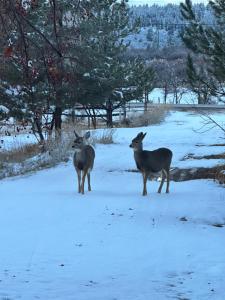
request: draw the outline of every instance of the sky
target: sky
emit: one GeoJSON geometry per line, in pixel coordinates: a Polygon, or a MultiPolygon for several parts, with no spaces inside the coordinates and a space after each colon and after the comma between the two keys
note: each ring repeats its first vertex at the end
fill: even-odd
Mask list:
{"type": "MultiPolygon", "coordinates": [[[[129,4],[131,5],[135,5],[148,4],[150,5],[155,3],[156,4],[162,5],[170,3],[179,4],[181,2],[185,2],[181,0],[129,0],[129,4]]],[[[192,0],[192,3],[208,3],[208,0],[192,0]]]]}

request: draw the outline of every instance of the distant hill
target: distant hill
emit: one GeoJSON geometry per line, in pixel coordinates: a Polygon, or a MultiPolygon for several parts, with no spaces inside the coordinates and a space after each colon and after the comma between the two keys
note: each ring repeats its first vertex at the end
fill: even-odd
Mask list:
{"type": "MultiPolygon", "coordinates": [[[[135,19],[139,17],[141,22],[141,31],[137,34],[131,35],[126,39],[131,43],[130,46],[132,48],[140,49],[153,48],[162,48],[168,46],[173,46],[180,45],[182,42],[180,36],[185,25],[185,22],[182,18],[179,5],[170,4],[163,6],[158,5],[155,4],[150,6],[146,5],[132,6],[131,9],[130,21],[133,23],[135,19]]],[[[199,19],[200,20],[207,25],[208,24],[213,24],[213,16],[208,6],[201,4],[197,4],[193,6],[199,19]]]]}
{"type": "MultiPolygon", "coordinates": [[[[148,5],[152,5],[156,3],[156,1],[158,5],[164,5],[171,4],[171,3],[179,5],[180,2],[183,2],[180,0],[129,0],[129,5],[144,5],[148,3],[148,5]]],[[[208,2],[208,0],[192,0],[192,3],[195,4],[199,3],[203,3],[207,4],[208,2]]],[[[184,0],[183,1],[184,3],[184,0]]]]}

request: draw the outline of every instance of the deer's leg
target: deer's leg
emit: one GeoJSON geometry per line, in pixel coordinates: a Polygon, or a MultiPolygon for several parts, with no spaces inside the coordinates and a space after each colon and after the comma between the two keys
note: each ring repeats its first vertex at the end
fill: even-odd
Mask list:
{"type": "Polygon", "coordinates": [[[81,170],[77,169],[76,168],[77,173],[78,183],[78,193],[81,193],[81,170]]]}
{"type": "Polygon", "coordinates": [[[147,190],[146,186],[148,175],[148,174],[144,172],[142,173],[143,179],[143,195],[142,193],[143,196],[147,195],[147,190]]]}
{"type": "Polygon", "coordinates": [[[87,173],[88,183],[88,191],[91,191],[90,176],[90,169],[87,173]]]}
{"type": "Polygon", "coordinates": [[[166,193],[169,193],[169,189],[170,179],[170,171],[168,170],[166,170],[167,182],[166,193]]]}
{"type": "Polygon", "coordinates": [[[165,172],[163,169],[161,173],[162,177],[161,181],[158,191],[158,193],[162,193],[161,192],[165,179],[166,175],[165,177],[165,172]]]}
{"type": "Polygon", "coordinates": [[[84,194],[84,187],[85,179],[87,172],[87,170],[83,170],[82,179],[81,189],[81,193],[84,194]]]}

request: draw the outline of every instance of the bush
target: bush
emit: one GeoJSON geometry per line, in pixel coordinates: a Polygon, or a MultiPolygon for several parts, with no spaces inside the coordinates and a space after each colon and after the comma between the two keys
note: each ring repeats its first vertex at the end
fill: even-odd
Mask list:
{"type": "Polygon", "coordinates": [[[2,163],[6,162],[15,163],[19,163],[24,161],[38,154],[42,151],[42,149],[41,145],[37,144],[29,144],[21,145],[18,143],[19,144],[15,144],[11,150],[2,150],[0,153],[0,162],[2,163]]]}
{"type": "Polygon", "coordinates": [[[168,113],[168,109],[166,107],[162,106],[155,107],[155,106],[151,108],[146,112],[142,112],[144,113],[138,115],[137,113],[136,113],[129,118],[129,122],[127,122],[127,127],[139,127],[152,125],[157,124],[159,124],[164,121],[165,118],[168,113]]]}
{"type": "MultiPolygon", "coordinates": [[[[61,138],[49,137],[48,140],[41,144],[36,143],[30,144],[21,145],[19,141],[9,150],[2,150],[0,153],[0,178],[17,175],[24,174],[31,171],[35,171],[44,168],[53,166],[63,161],[68,161],[70,156],[72,152],[72,144],[75,136],[74,133],[74,125],[65,123],[63,126],[62,134],[61,138]]],[[[80,130],[76,128],[76,130],[79,134],[80,130]]]]}
{"type": "Polygon", "coordinates": [[[110,144],[114,143],[114,137],[116,130],[111,128],[109,129],[104,129],[101,131],[96,133],[96,131],[89,142],[94,145],[97,143],[102,144],[110,144]]]}

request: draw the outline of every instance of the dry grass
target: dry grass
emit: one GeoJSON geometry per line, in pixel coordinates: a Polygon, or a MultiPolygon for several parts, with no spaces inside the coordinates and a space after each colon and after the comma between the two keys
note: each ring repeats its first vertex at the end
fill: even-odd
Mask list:
{"type": "MultiPolygon", "coordinates": [[[[3,150],[0,151],[0,178],[4,178],[9,176],[13,176],[28,173],[26,172],[34,171],[48,167],[53,166],[63,161],[67,161],[71,155],[72,149],[72,143],[74,139],[74,127],[72,124],[68,124],[64,123],[61,138],[49,137],[48,140],[41,144],[36,143],[30,144],[20,144],[19,141],[12,145],[11,149],[3,150]]],[[[75,129],[79,134],[80,132],[79,128],[75,129]]]]}
{"type": "MultiPolygon", "coordinates": [[[[62,131],[62,135],[61,139],[55,139],[54,136],[50,137],[42,144],[34,143],[21,144],[19,139],[12,144],[10,149],[4,149],[0,151],[0,163],[20,163],[32,158],[38,155],[48,152],[48,154],[58,160],[62,157],[63,158],[68,155],[68,151],[71,149],[71,145],[74,138],[74,127],[69,124],[64,124],[64,127],[62,131]]],[[[80,131],[76,129],[78,132],[80,131]]]]}
{"type": "Polygon", "coordinates": [[[38,144],[26,144],[24,145],[18,145],[14,147],[10,150],[2,150],[0,153],[0,162],[3,163],[3,162],[18,163],[22,162],[38,154],[42,151],[42,146],[38,144]]]}
{"type": "Polygon", "coordinates": [[[184,156],[181,160],[182,161],[184,161],[190,159],[194,159],[198,160],[203,159],[225,159],[225,153],[216,154],[206,155],[198,156],[193,153],[188,153],[188,154],[184,156]]]}
{"type": "MultiPolygon", "coordinates": [[[[14,143],[11,142],[10,149],[0,150],[0,178],[19,175],[39,170],[45,168],[53,166],[61,162],[68,161],[72,154],[73,153],[72,144],[75,138],[74,129],[79,134],[83,134],[82,130],[86,131],[84,127],[76,126],[71,122],[63,122],[63,126],[61,134],[61,138],[57,138],[54,134],[47,139],[44,143],[40,144],[36,143],[24,144],[20,143],[20,139],[14,143]]],[[[97,135],[92,133],[89,142],[90,144],[101,143],[108,144],[113,142],[114,129],[109,129],[101,131],[103,132],[97,135]]]]}
{"type": "Polygon", "coordinates": [[[97,143],[100,144],[110,144],[114,143],[114,139],[116,131],[116,129],[111,128],[107,129],[109,128],[102,130],[102,131],[97,133],[95,132],[92,136],[90,143],[94,145],[97,143]]]}
{"type": "Polygon", "coordinates": [[[225,186],[225,164],[222,168],[218,168],[218,169],[215,174],[215,180],[220,184],[225,186]]]}
{"type": "Polygon", "coordinates": [[[133,114],[127,121],[127,127],[139,127],[152,125],[157,124],[159,124],[164,121],[165,118],[168,113],[168,108],[167,108],[163,106],[158,106],[160,107],[153,107],[148,110],[148,111],[141,114],[133,114]]]}

